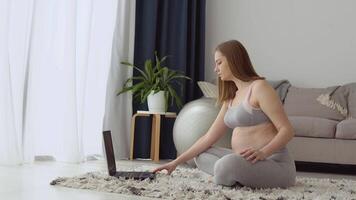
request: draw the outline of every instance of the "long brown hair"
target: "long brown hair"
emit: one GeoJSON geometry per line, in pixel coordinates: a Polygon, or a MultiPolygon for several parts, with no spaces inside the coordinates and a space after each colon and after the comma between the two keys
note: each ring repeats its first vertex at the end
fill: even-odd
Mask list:
{"type": "MultiPolygon", "coordinates": [[[[248,54],[245,48],[239,41],[235,40],[230,40],[219,44],[214,51],[218,51],[223,54],[226,58],[230,69],[233,75],[240,80],[248,82],[248,81],[261,79],[265,79],[264,77],[260,77],[255,71],[251,62],[248,54]]],[[[225,101],[234,98],[235,94],[238,89],[233,81],[222,81],[220,77],[218,77],[218,82],[219,94],[218,103],[221,104],[225,101]]]]}

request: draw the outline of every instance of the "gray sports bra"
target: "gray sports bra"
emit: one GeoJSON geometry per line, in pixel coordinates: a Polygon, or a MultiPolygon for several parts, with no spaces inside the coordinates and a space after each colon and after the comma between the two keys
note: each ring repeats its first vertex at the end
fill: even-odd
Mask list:
{"type": "Polygon", "coordinates": [[[261,109],[257,108],[253,108],[249,103],[249,99],[251,95],[252,87],[252,83],[251,83],[248,89],[248,91],[245,99],[240,104],[236,106],[232,106],[232,100],[230,100],[228,107],[228,109],[225,114],[224,119],[224,123],[230,128],[241,127],[252,126],[260,124],[271,121],[268,117],[261,109]]]}

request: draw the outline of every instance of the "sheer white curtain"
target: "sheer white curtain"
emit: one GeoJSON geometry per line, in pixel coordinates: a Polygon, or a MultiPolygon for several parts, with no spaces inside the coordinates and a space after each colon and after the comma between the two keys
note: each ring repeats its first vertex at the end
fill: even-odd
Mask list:
{"type": "MultiPolygon", "coordinates": [[[[112,0],[101,1],[92,0],[2,0],[0,4],[0,123],[0,164],[15,164],[33,161],[35,156],[48,155],[53,156],[57,161],[74,162],[84,161],[87,155],[102,154],[101,136],[104,114],[107,83],[111,64],[113,35],[119,5],[122,1],[112,0]]],[[[121,15],[123,20],[127,16],[121,15]]]]}
{"type": "Polygon", "coordinates": [[[111,130],[113,141],[115,155],[116,159],[129,159],[130,141],[130,130],[132,111],[132,96],[130,93],[126,93],[116,96],[117,91],[122,87],[127,78],[132,76],[132,69],[120,64],[121,61],[128,61],[133,62],[134,31],[135,11],[135,1],[131,0],[126,1],[119,1],[118,6],[117,18],[114,35],[112,53],[110,73],[108,78],[107,91],[106,105],[104,123],[104,130],[111,130]]]}

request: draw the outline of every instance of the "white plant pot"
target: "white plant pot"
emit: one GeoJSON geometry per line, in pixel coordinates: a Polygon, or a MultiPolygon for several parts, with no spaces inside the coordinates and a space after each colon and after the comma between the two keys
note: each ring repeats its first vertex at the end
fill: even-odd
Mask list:
{"type": "Polygon", "coordinates": [[[154,91],[151,91],[147,98],[148,107],[149,111],[154,112],[166,112],[165,109],[164,92],[165,91],[159,91],[158,93],[154,94],[153,95],[154,91]]]}

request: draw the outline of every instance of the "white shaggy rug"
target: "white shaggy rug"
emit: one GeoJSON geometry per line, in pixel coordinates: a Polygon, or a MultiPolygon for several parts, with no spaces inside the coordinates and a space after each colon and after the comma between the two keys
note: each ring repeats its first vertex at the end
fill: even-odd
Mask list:
{"type": "MultiPolygon", "coordinates": [[[[248,187],[241,187],[237,186],[231,187],[227,187],[216,185],[209,180],[211,176],[196,169],[178,167],[170,176],[162,173],[157,174],[156,179],[151,181],[147,180],[143,181],[129,180],[120,179],[108,176],[106,172],[91,172],[81,175],[73,177],[60,177],[52,181],[50,184],[72,188],[86,189],[99,191],[116,193],[140,196],[167,199],[232,199],[243,200],[247,199],[266,200],[309,199],[346,200],[356,200],[356,181],[341,179],[343,180],[307,178],[297,177],[297,182],[295,186],[287,189],[252,189],[248,187]]],[[[150,167],[136,168],[136,171],[153,169],[150,167]]],[[[125,171],[130,169],[120,168],[119,170],[125,171]]]]}

